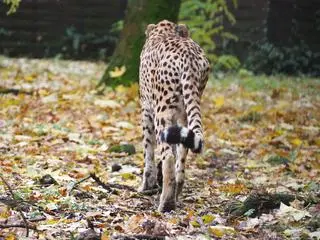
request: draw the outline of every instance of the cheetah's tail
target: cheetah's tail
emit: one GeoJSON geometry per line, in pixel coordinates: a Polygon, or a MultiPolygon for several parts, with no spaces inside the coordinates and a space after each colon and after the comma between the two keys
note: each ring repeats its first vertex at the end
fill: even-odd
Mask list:
{"type": "Polygon", "coordinates": [[[162,132],[161,133],[161,141],[171,144],[179,144],[179,143],[183,144],[185,148],[190,148],[192,152],[196,153],[200,153],[202,151],[203,145],[203,140],[192,131],[185,127],[184,127],[176,125],[168,128],[162,132]]]}

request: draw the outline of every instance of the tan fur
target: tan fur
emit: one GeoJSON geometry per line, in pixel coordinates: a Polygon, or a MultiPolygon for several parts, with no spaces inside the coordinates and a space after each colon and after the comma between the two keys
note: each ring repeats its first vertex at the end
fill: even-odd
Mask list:
{"type": "Polygon", "coordinates": [[[189,37],[188,28],[184,25],[177,25],[166,20],[164,20],[155,25],[151,24],[147,26],[146,33],[147,38],[140,56],[140,70],[139,74],[140,94],[140,100],[142,108],[143,141],[145,165],[141,191],[157,187],[157,176],[159,176],[154,158],[155,154],[154,148],[158,147],[160,154],[156,155],[157,162],[162,161],[162,190],[158,211],[169,211],[175,209],[177,197],[182,190],[184,179],[184,170],[187,151],[182,144],[175,146],[161,141],[160,136],[164,130],[173,125],[179,123],[192,130],[197,137],[203,142],[203,136],[200,109],[200,102],[201,96],[206,84],[210,67],[209,63],[202,49],[189,37]]]}

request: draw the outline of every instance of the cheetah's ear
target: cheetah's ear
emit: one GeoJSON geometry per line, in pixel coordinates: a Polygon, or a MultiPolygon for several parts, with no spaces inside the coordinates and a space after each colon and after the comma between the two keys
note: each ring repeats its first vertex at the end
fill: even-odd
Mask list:
{"type": "Polygon", "coordinates": [[[154,24],[149,24],[147,27],[146,31],[145,32],[146,37],[149,37],[150,32],[157,26],[154,24]]]}
{"type": "Polygon", "coordinates": [[[188,27],[184,24],[179,24],[175,27],[175,31],[178,36],[187,38],[188,36],[189,38],[189,32],[188,27]]]}

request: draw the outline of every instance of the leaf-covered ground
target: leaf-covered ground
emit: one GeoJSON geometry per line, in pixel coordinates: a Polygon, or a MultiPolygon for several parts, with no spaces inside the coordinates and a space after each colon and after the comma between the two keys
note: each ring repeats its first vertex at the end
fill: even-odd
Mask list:
{"type": "Polygon", "coordinates": [[[137,84],[129,88],[119,87],[114,91],[108,89],[100,95],[95,87],[105,68],[105,64],[51,60],[9,59],[1,57],[0,65],[0,239],[130,239],[130,235],[142,239],[163,239],[163,235],[170,239],[313,239],[320,239],[320,122],[320,81],[316,79],[300,78],[252,76],[243,69],[237,76],[222,76],[209,82],[202,101],[202,108],[206,139],[206,151],[200,156],[190,154],[187,164],[187,180],[176,211],[160,215],[156,210],[159,195],[143,195],[135,191],[140,186],[143,164],[137,84]],[[119,149],[119,144],[133,144],[137,151],[133,154],[110,151],[119,149]]]}

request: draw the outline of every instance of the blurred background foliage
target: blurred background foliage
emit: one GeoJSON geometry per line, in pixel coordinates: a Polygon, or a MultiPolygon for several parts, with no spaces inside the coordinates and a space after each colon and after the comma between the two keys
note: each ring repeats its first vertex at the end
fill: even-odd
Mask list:
{"type": "MultiPolygon", "coordinates": [[[[205,50],[212,64],[214,72],[229,71],[248,71],[254,73],[299,75],[304,74],[315,76],[320,76],[320,2],[316,0],[305,1],[293,0],[182,0],[179,15],[179,22],[187,24],[192,38],[205,50]]],[[[119,41],[120,32],[123,28],[127,2],[126,0],[109,0],[104,2],[97,0],[91,2],[82,0],[77,2],[69,0],[65,2],[57,1],[3,0],[5,8],[0,8],[0,53],[8,56],[51,57],[68,59],[101,60],[109,62],[113,51],[119,41]]]]}
{"type": "Polygon", "coordinates": [[[249,69],[258,74],[263,73],[270,75],[281,73],[291,75],[307,74],[311,76],[319,76],[320,72],[320,64],[318,60],[320,57],[320,52],[313,52],[310,48],[305,42],[301,41],[294,43],[293,41],[291,46],[278,46],[270,42],[266,38],[256,42],[249,48],[250,54],[244,63],[244,66],[249,69]]]}
{"type": "Polygon", "coordinates": [[[15,12],[16,12],[17,9],[19,5],[21,0],[3,0],[3,3],[8,5],[9,7],[8,12],[7,10],[7,14],[11,14],[15,12]]]}
{"type": "MultiPolygon", "coordinates": [[[[224,21],[227,21],[232,24],[236,23],[235,15],[230,11],[226,0],[184,0],[181,5],[180,12],[180,21],[188,26],[192,39],[196,41],[205,51],[212,65],[214,70],[230,70],[239,69],[240,63],[237,57],[232,55],[224,54],[223,53],[219,55],[217,52],[217,42],[223,45],[229,41],[236,41],[239,39],[235,35],[225,29],[224,25],[224,21]]],[[[237,5],[237,0],[233,0],[232,3],[236,8],[237,5]]]]}

